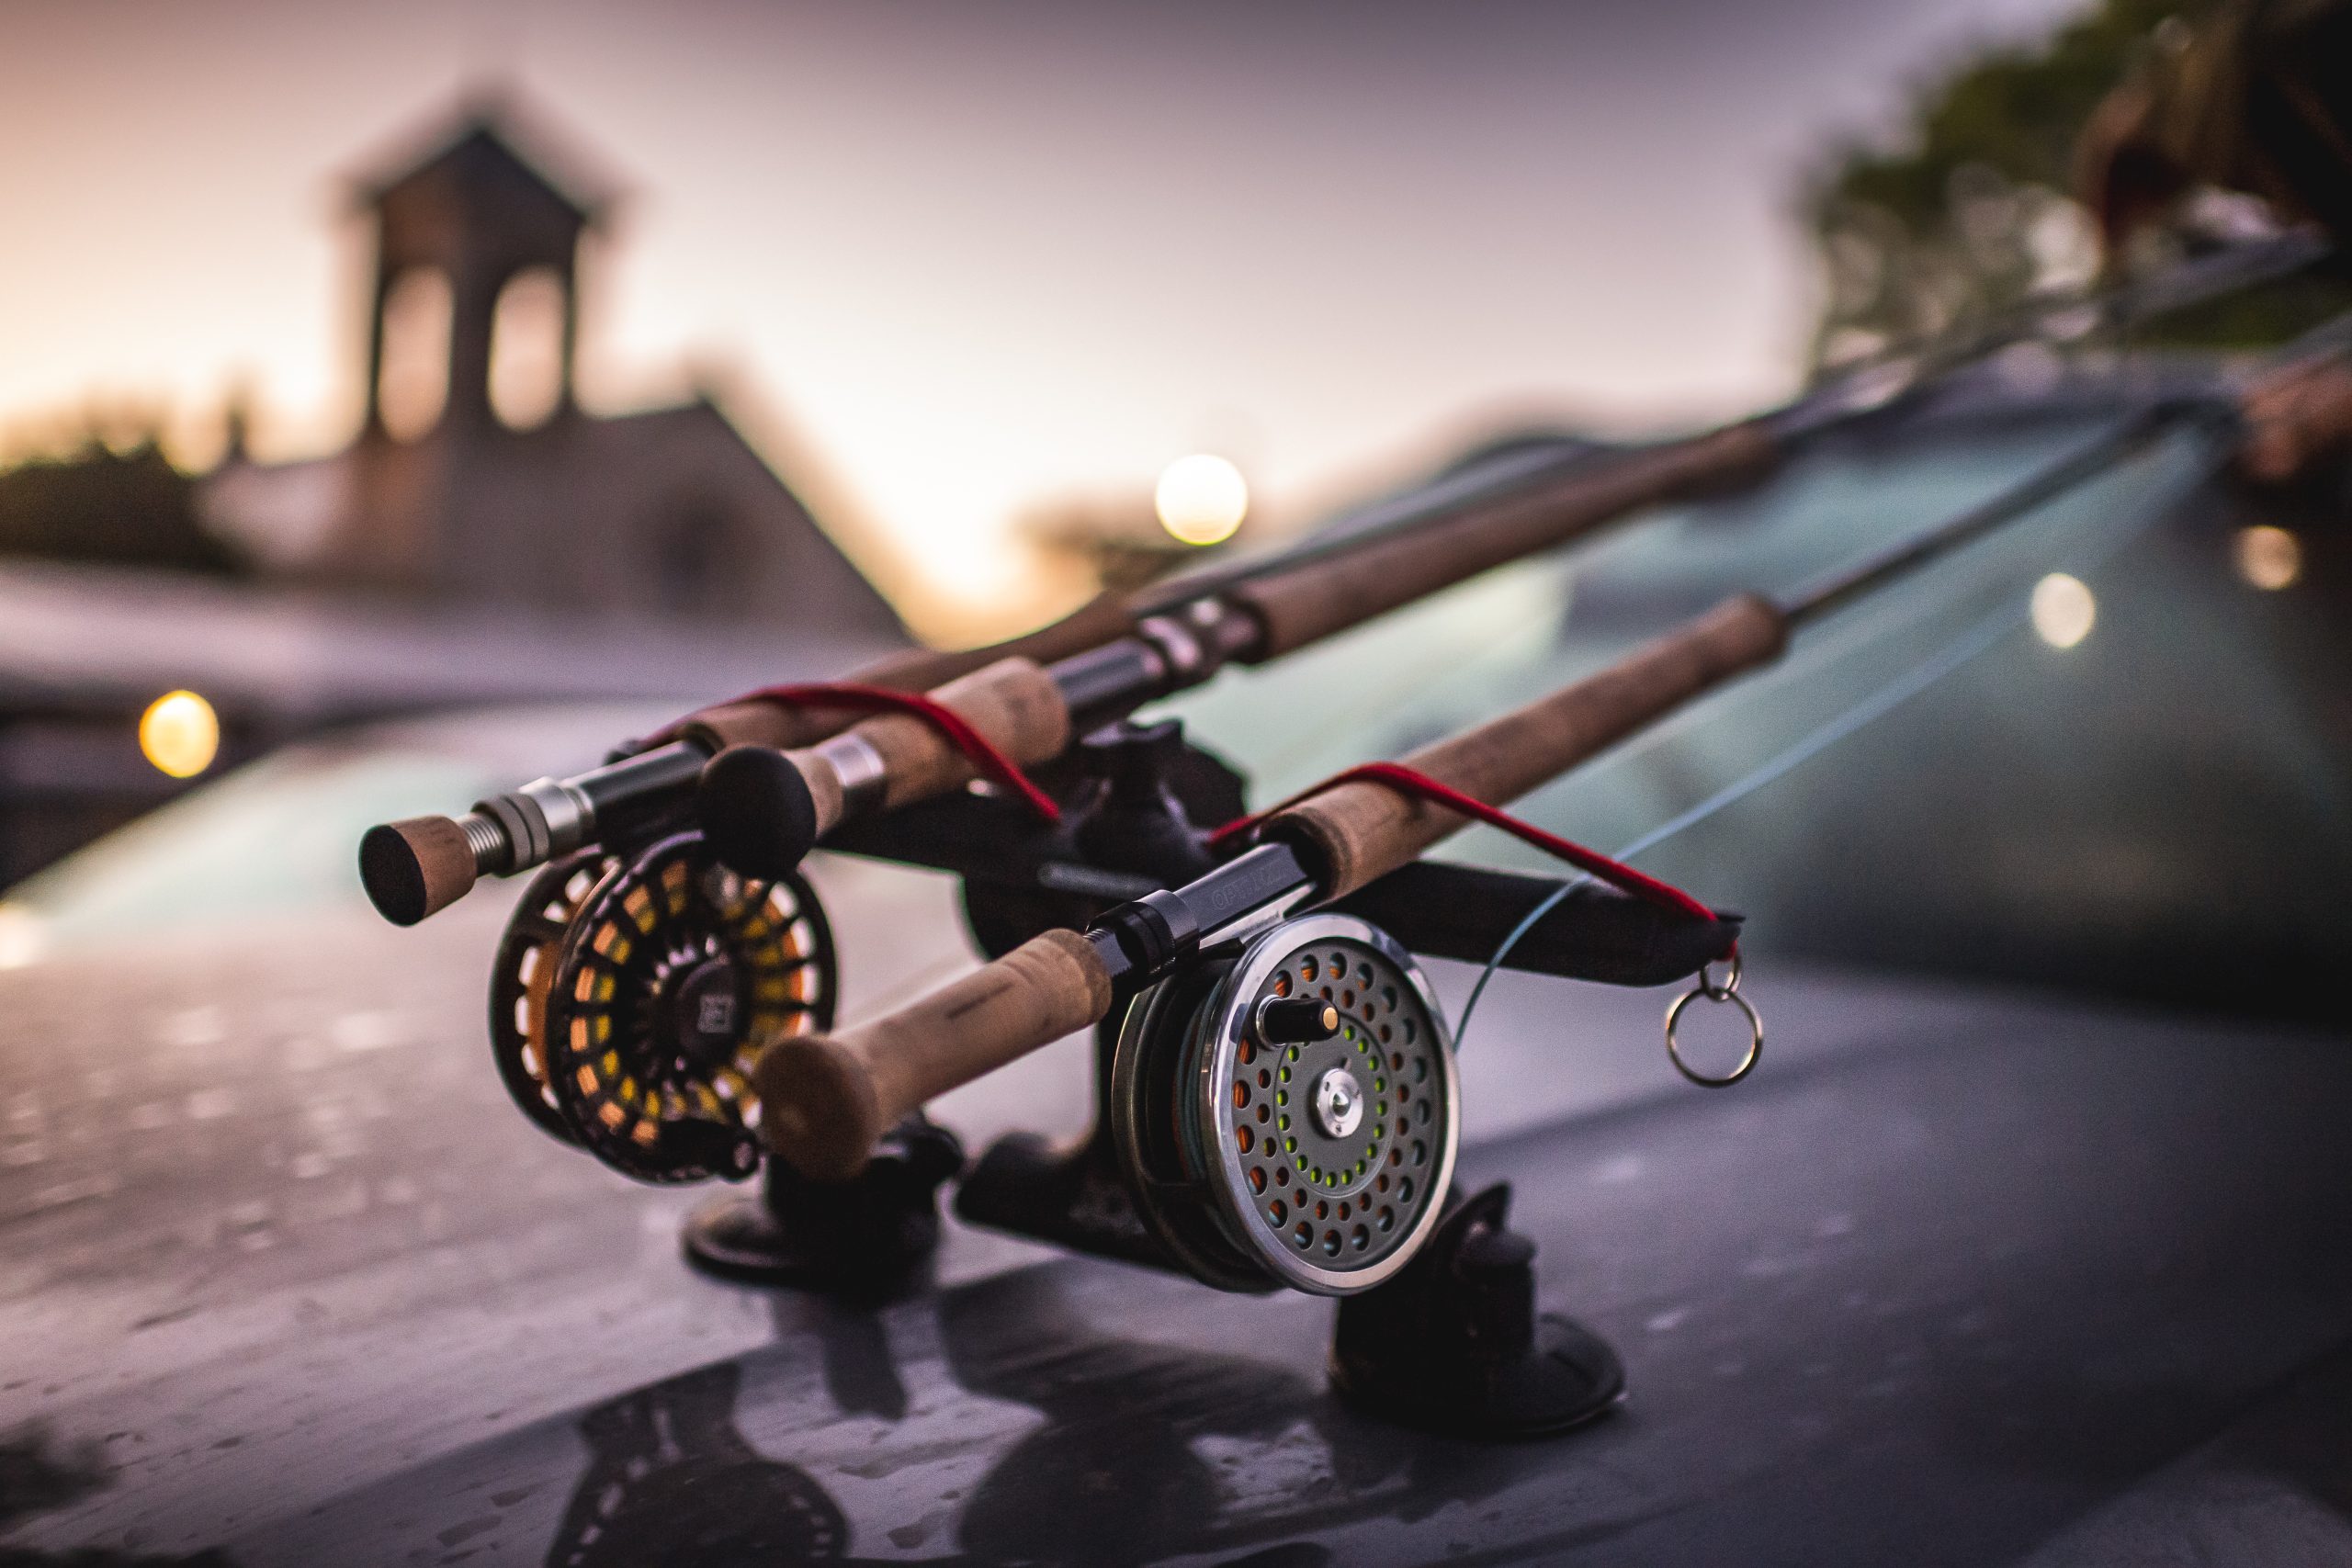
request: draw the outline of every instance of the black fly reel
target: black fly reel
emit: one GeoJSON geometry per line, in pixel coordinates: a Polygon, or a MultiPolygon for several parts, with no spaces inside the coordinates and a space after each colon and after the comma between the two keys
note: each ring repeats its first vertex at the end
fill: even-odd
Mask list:
{"type": "Polygon", "coordinates": [[[1408,953],[1377,928],[1348,915],[1318,914],[1280,923],[1232,955],[1194,964],[1144,993],[1129,1011],[1114,1057],[1113,1131],[1127,1182],[1146,1225],[1191,1273],[1223,1290],[1261,1291],[1281,1285],[1320,1295],[1349,1296],[1377,1285],[1402,1269],[1435,1229],[1453,1169],[1458,1131],[1457,1082],[1450,1037],[1433,992],[1408,953]]]}
{"type": "Polygon", "coordinates": [[[565,938],[586,894],[619,862],[593,847],[543,866],[526,886],[501,938],[492,975],[489,1022],[493,1058],[501,1081],[515,1103],[537,1127],[560,1141],[576,1145],[579,1141],[548,1086],[545,1027],[548,998],[565,938]]]}
{"type": "Polygon", "coordinates": [[[759,1168],[758,1106],[748,1076],[760,1050],[773,1040],[831,1027],[837,973],[832,938],[815,893],[800,877],[747,878],[722,865],[695,831],[665,837],[625,858],[593,851],[549,867],[533,881],[501,947],[492,994],[492,1035],[502,1078],[530,1119],[631,1178],[661,1184],[748,1177],[759,1168]]]}

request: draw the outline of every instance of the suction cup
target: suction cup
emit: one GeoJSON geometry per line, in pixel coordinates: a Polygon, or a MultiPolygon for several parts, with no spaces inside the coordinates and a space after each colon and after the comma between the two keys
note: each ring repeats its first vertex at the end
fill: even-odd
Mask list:
{"type": "Polygon", "coordinates": [[[1612,1408],[1624,1398],[1624,1369],[1612,1348],[1591,1331],[1564,1317],[1535,1312],[1532,1242],[1507,1228],[1510,1189],[1499,1184],[1452,1208],[1420,1254],[1382,1289],[1341,1303],[1329,1371],[1335,1388],[1374,1417],[1430,1431],[1482,1438],[1535,1438],[1572,1429],[1612,1408]]]}
{"type": "Polygon", "coordinates": [[[813,1182],[783,1161],[769,1161],[758,1196],[729,1194],[705,1204],[689,1218],[682,1239],[689,1259],[714,1273],[750,1283],[802,1285],[854,1292],[886,1292],[912,1275],[935,1249],[939,1238],[938,1187],[963,1168],[962,1146],[950,1132],[917,1115],[885,1134],[865,1169],[847,1182],[813,1182]]]}

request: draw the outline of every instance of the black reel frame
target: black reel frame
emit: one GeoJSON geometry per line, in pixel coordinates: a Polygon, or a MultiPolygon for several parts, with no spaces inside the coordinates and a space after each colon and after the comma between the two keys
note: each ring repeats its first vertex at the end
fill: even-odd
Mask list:
{"type": "Polygon", "coordinates": [[[581,852],[541,868],[523,891],[493,959],[488,1022],[494,1064],[510,1096],[537,1127],[635,1179],[660,1185],[751,1177],[760,1166],[755,1104],[747,1076],[759,1042],[831,1026],[838,969],[830,929],[814,890],[799,878],[746,878],[720,864],[695,831],[676,830],[581,852]]]}

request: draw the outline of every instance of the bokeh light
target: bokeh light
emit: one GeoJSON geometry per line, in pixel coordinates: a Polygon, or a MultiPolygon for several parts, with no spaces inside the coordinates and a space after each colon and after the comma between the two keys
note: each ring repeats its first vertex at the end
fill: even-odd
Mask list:
{"type": "Polygon", "coordinates": [[[1247,483],[1238,468],[1226,458],[1209,454],[1197,454],[1176,459],[1161,472],[1155,492],[1155,508],[1161,525],[1175,538],[1189,545],[1210,546],[1232,536],[1246,515],[1249,501],[1247,483]]]}
{"type": "Polygon", "coordinates": [[[2301,544],[2294,533],[2281,527],[2262,525],[2241,528],[2233,537],[2233,551],[2236,570],[2244,581],[2259,590],[2272,592],[2289,587],[2300,578],[2302,563],[2301,544]]]}
{"type": "Polygon", "coordinates": [[[49,948],[46,923],[31,909],[14,903],[0,901],[0,970],[24,967],[40,962],[49,948]]]}
{"type": "Polygon", "coordinates": [[[2037,635],[2052,648],[2072,649],[2086,639],[2096,622],[2096,600],[2089,588],[2078,579],[2066,573],[2051,573],[2041,580],[2033,589],[2030,600],[2030,617],[2037,635]]]}
{"type": "Polygon", "coordinates": [[[141,751],[151,764],[173,778],[191,778],[209,769],[218,753],[220,735],[217,715],[209,703],[194,692],[180,690],[166,694],[151,704],[141,719],[138,734],[141,751]]]}

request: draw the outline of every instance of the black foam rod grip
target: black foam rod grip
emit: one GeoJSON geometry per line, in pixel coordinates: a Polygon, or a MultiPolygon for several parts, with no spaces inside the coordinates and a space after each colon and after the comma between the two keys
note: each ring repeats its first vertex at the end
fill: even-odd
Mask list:
{"type": "MultiPolygon", "coordinates": [[[[1743,917],[1725,910],[1704,921],[1589,881],[1574,888],[1522,937],[1503,961],[1511,969],[1630,987],[1668,985],[1726,956],[1739,935],[1743,917]]],[[[1370,921],[1418,953],[1484,964],[1522,919],[1562,886],[1560,879],[1434,861],[1415,861],[1337,902],[1332,908],[1370,921]]]]}

